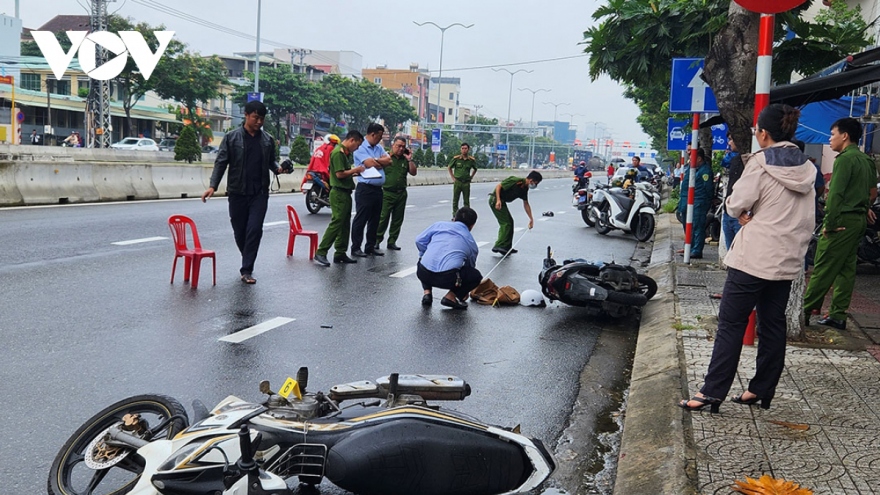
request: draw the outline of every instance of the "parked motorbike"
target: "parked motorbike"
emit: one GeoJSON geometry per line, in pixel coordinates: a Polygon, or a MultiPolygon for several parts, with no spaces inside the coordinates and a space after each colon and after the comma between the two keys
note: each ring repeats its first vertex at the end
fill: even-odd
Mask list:
{"type": "Polygon", "coordinates": [[[257,405],[230,395],[209,412],[198,400],[193,403],[194,419],[190,426],[186,411],[176,399],[160,395],[138,395],[110,405],[80,426],[61,448],[50,469],[48,488],[49,495],[76,495],[97,493],[127,493],[134,495],[293,495],[285,480],[295,478],[307,485],[317,485],[325,478],[342,489],[361,494],[471,494],[528,493],[546,480],[555,469],[554,459],[540,441],[520,435],[518,427],[512,429],[493,426],[462,414],[430,405],[425,401],[462,400],[472,392],[465,380],[445,375],[392,375],[377,379],[336,385],[327,392],[307,393],[308,368],[300,368],[296,380],[289,378],[277,393],[271,390],[268,380],[260,383],[260,391],[269,398],[257,405]],[[343,408],[343,401],[354,402],[343,408]]]}
{"type": "Polygon", "coordinates": [[[316,214],[324,207],[330,207],[329,197],[330,185],[327,177],[323,177],[317,172],[309,171],[302,184],[301,189],[304,195],[307,209],[311,214],[316,214]]]}
{"type": "Polygon", "coordinates": [[[596,220],[592,206],[592,197],[595,190],[608,188],[607,184],[599,183],[591,183],[587,187],[574,190],[572,201],[572,206],[576,208],[580,211],[582,219],[588,227],[594,227],[596,220]]]}
{"type": "Polygon", "coordinates": [[[613,263],[590,262],[582,259],[567,259],[560,265],[555,261],[549,245],[542,269],[538,278],[544,295],[551,300],[557,300],[569,305],[589,308],[598,313],[603,312],[613,317],[622,317],[632,314],[656,294],[658,288],[656,282],[646,275],[638,274],[634,268],[613,263]]]}
{"type": "Polygon", "coordinates": [[[596,218],[596,229],[599,234],[605,235],[614,229],[618,229],[633,233],[637,240],[644,242],[650,239],[653,235],[655,227],[655,206],[659,208],[659,194],[649,191],[650,185],[642,183],[637,183],[627,189],[617,188],[612,188],[594,191],[592,198],[592,204],[593,214],[596,218]]]}
{"type": "MultiPolygon", "coordinates": [[[[859,243],[857,250],[857,262],[864,264],[880,265],[880,197],[871,205],[871,209],[879,219],[873,225],[867,224],[866,229],[859,243]]],[[[807,250],[806,261],[806,266],[813,266],[817,247],[818,241],[822,234],[824,218],[824,199],[820,199],[820,206],[817,211],[817,223],[807,250]]]]}

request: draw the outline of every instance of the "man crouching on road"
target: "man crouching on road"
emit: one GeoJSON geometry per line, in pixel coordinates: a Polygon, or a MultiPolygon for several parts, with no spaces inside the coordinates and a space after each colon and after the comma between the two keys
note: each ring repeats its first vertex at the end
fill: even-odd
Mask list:
{"type": "Polygon", "coordinates": [[[482,279],[482,275],[475,267],[479,249],[471,233],[477,219],[477,213],[471,208],[463,207],[456,212],[453,222],[443,221],[437,222],[421,233],[415,241],[420,257],[417,267],[417,276],[422,283],[424,291],[421,305],[428,306],[433,302],[432,287],[448,289],[448,293],[441,299],[441,305],[456,309],[467,309],[468,305],[465,301],[472,290],[478,286],[482,279]]]}
{"type": "Polygon", "coordinates": [[[242,282],[249,284],[257,283],[252,275],[263,232],[263,225],[268,205],[270,179],[269,172],[272,171],[276,174],[285,173],[275,163],[275,140],[262,129],[267,110],[264,104],[258,101],[251,101],[245,105],[245,120],[243,126],[227,133],[221,142],[210,181],[210,186],[201,197],[203,203],[215,193],[228,166],[227,190],[229,214],[236,244],[242,256],[240,272],[242,282]]]}

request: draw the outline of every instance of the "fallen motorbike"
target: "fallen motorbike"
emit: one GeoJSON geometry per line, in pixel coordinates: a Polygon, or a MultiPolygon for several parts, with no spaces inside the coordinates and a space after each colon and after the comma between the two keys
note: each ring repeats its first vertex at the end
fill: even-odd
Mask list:
{"type": "Polygon", "coordinates": [[[612,188],[594,191],[592,198],[592,204],[593,214],[596,218],[596,229],[599,234],[605,235],[614,229],[618,229],[633,233],[637,240],[644,242],[648,240],[653,236],[655,225],[655,205],[659,207],[659,194],[650,190],[650,184],[637,183],[625,190],[621,188],[612,188]]]}
{"type": "Polygon", "coordinates": [[[646,275],[638,274],[634,268],[613,263],[597,263],[579,259],[564,260],[562,265],[556,264],[549,246],[538,278],[544,295],[551,300],[557,300],[569,305],[590,308],[597,313],[603,312],[613,317],[623,317],[631,314],[646,304],[656,293],[658,288],[656,282],[646,275]]]}
{"type": "Polygon", "coordinates": [[[330,189],[328,177],[323,177],[318,172],[308,171],[301,186],[301,190],[305,196],[305,201],[307,209],[311,214],[316,214],[324,207],[330,207],[329,196],[330,189]]]}
{"type": "Polygon", "coordinates": [[[174,398],[158,395],[134,396],[109,406],[82,425],[61,448],[50,469],[47,492],[51,495],[76,495],[97,493],[128,493],[132,495],[293,495],[285,480],[295,478],[307,485],[318,485],[324,477],[342,489],[361,494],[472,494],[526,493],[541,484],[556,469],[553,458],[540,441],[520,435],[518,428],[508,429],[485,424],[474,418],[427,404],[426,400],[462,400],[470,394],[470,385],[457,377],[441,375],[389,375],[374,382],[362,381],[333,386],[328,393],[307,393],[308,369],[300,368],[296,380],[289,378],[276,394],[266,380],[259,385],[267,400],[259,405],[229,395],[210,412],[195,400],[193,424],[189,424],[186,411],[174,398]],[[352,405],[341,406],[342,401],[354,401],[352,405]]]}

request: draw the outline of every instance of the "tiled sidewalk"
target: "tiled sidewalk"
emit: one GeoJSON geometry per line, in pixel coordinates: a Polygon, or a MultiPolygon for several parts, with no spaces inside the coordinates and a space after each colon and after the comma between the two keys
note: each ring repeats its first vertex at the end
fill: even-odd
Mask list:
{"type": "MultiPolygon", "coordinates": [[[[713,415],[708,412],[690,413],[685,419],[690,421],[695,457],[687,459],[701,494],[729,494],[734,481],[765,474],[795,482],[817,494],[880,494],[880,362],[873,356],[879,354],[868,338],[848,339],[846,349],[834,345],[834,334],[829,334],[827,346],[788,345],[786,366],[770,410],[734,404],[728,400],[721,405],[721,414],[713,415]]],[[[709,298],[709,294],[721,291],[727,273],[711,262],[717,259],[716,246],[706,246],[704,260],[695,260],[690,266],[681,264],[681,256],[676,256],[676,315],[680,322],[681,354],[687,373],[688,390],[691,395],[701,386],[711,355],[717,321],[717,301],[709,298]]],[[[860,275],[853,311],[855,322],[874,323],[880,336],[880,304],[865,291],[880,293],[875,274],[860,275]]],[[[753,373],[757,347],[746,346],[743,351],[738,374],[730,393],[734,396],[744,390],[753,373]]],[[[816,326],[811,333],[821,333],[816,326]]]]}

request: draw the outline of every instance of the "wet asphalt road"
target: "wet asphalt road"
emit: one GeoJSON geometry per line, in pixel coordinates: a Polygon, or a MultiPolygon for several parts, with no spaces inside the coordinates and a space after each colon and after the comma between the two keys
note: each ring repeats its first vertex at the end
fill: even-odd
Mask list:
{"type": "MultiPolygon", "coordinates": [[[[421,288],[416,276],[390,277],[415,265],[418,256],[412,239],[432,222],[451,218],[451,186],[411,187],[399,251],[346,266],[319,267],[308,260],[307,238],[298,238],[294,257],[285,257],[288,230],[284,205],[295,205],[306,229],[323,232],[330,218],[329,209],[309,216],[301,194],[272,195],[255,273],[257,285],[243,285],[237,277],[240,259],[229,227],[226,198],[214,198],[203,204],[197,199],[31,208],[0,209],[0,260],[3,346],[0,355],[4,403],[0,411],[0,494],[43,493],[50,464],[60,446],[83,421],[110,403],[131,395],[154,392],[173,396],[188,408],[195,397],[211,406],[230,394],[259,402],[258,381],[268,378],[276,387],[303,365],[310,368],[310,390],[325,390],[337,383],[376,378],[393,372],[455,374],[470,382],[474,392],[466,401],[445,405],[502,426],[522,425],[522,431],[551,445],[563,429],[578,387],[578,376],[590,358],[600,331],[636,331],[634,319],[616,323],[590,318],[580,309],[554,304],[545,309],[524,307],[493,308],[472,304],[468,311],[453,311],[438,305],[443,291],[435,290],[435,304],[427,310],[420,306],[421,288]],[[173,249],[166,218],[179,212],[195,219],[204,248],[217,250],[217,286],[211,286],[211,260],[204,261],[198,290],[182,282],[182,262],[173,285],[169,283],[173,249]],[[280,316],[295,320],[235,345],[217,339],[280,316]],[[112,243],[154,237],[166,239],[122,245],[112,243]]],[[[518,245],[519,252],[503,262],[490,276],[497,284],[538,290],[537,277],[547,245],[552,245],[557,259],[579,257],[627,262],[635,247],[635,239],[619,232],[603,237],[586,227],[571,205],[569,180],[546,180],[530,196],[536,226],[518,245]],[[555,217],[542,217],[541,212],[553,210],[555,217]]],[[[481,215],[473,232],[483,247],[477,266],[485,275],[501,258],[490,252],[498,226],[486,201],[493,184],[473,184],[471,205],[481,215]]],[[[520,201],[511,204],[517,228],[528,225],[520,201]]]]}

